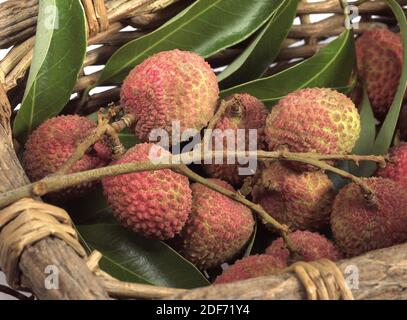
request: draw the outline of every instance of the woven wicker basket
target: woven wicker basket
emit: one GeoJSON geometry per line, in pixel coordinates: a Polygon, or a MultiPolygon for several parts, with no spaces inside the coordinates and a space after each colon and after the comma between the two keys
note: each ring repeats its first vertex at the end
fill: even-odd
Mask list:
{"type": "MultiPolygon", "coordinates": [[[[101,1],[83,0],[89,27],[89,49],[87,53],[84,66],[87,71],[89,67],[104,65],[111,55],[124,44],[156,29],[193,2],[192,0],[104,0],[107,19],[101,19],[100,15],[96,15],[93,5],[101,1]],[[118,32],[130,25],[129,31],[118,32]]],[[[24,284],[40,298],[65,298],[70,299],[107,298],[106,293],[72,249],[66,247],[63,241],[58,241],[50,237],[24,251],[19,266],[25,279],[24,284]],[[52,260],[66,266],[67,272],[63,289],[57,293],[41,288],[40,274],[44,265],[51,264],[52,260]]],[[[11,119],[13,119],[16,107],[21,103],[33,54],[38,6],[38,0],[10,0],[0,4],[0,49],[11,49],[0,62],[0,82],[7,96],[0,94],[3,132],[7,132],[10,125],[9,120],[3,121],[10,112],[7,97],[11,106],[11,119]]],[[[345,17],[339,0],[316,1],[301,1],[298,10],[298,15],[276,61],[267,72],[268,75],[274,74],[315,54],[328,40],[341,34],[344,30],[345,17]]],[[[208,288],[203,291],[188,293],[170,292],[180,298],[304,298],[305,292],[295,279],[287,275],[277,280],[255,281],[234,284],[221,289],[208,288]],[[271,286],[278,287],[283,279],[289,282],[287,294],[270,295],[268,290],[271,286]]],[[[90,95],[86,89],[96,83],[101,71],[90,73],[83,71],[75,85],[73,98],[64,109],[63,113],[79,113],[87,115],[112,102],[119,101],[119,88],[115,87],[90,95]]],[[[0,145],[9,145],[0,149],[1,166],[0,193],[28,183],[9,141],[1,141],[0,145]],[[7,166],[10,172],[3,170],[7,166]]],[[[356,33],[362,32],[375,24],[385,24],[392,28],[397,26],[397,22],[386,4],[380,1],[369,1],[358,6],[362,18],[356,33]]],[[[363,265],[367,274],[373,276],[378,273],[369,269],[364,259],[382,261],[386,264],[397,263],[396,257],[400,258],[399,247],[393,247],[354,261],[363,265]]],[[[213,68],[226,66],[242,53],[248,41],[225,50],[207,59],[213,68]]],[[[374,297],[375,291],[366,289],[359,297],[374,297]]],[[[396,298],[402,295],[396,289],[393,296],[387,294],[386,298],[396,298]]],[[[158,292],[155,297],[168,296],[163,288],[162,296],[158,292]]],[[[344,261],[339,267],[345,268],[348,262],[344,261]]],[[[400,0],[400,4],[407,5],[407,0],[400,0]]],[[[1,137],[6,139],[8,134],[1,137]]],[[[407,251],[405,246],[403,252],[407,251]]]]}

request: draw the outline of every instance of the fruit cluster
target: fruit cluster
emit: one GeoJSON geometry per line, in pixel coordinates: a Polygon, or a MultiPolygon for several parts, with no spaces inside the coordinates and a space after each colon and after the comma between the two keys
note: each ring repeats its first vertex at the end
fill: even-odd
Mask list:
{"type": "MultiPolygon", "coordinates": [[[[263,207],[272,217],[292,230],[288,237],[295,250],[291,255],[282,238],[275,239],[263,254],[245,257],[228,268],[215,280],[217,284],[277,273],[297,260],[311,261],[322,258],[334,260],[361,254],[367,251],[407,241],[407,142],[392,149],[390,164],[377,172],[377,177],[362,180],[374,192],[374,203],[367,201],[361,187],[352,182],[337,192],[326,173],[312,165],[289,161],[260,161],[250,180],[239,174],[238,164],[203,164],[202,169],[211,183],[233,192],[247,182],[250,186],[252,200],[263,207]],[[333,233],[332,241],[325,236],[333,233]]],[[[202,270],[217,267],[238,257],[246,247],[253,234],[255,219],[251,210],[244,205],[202,184],[190,182],[186,177],[170,169],[115,175],[101,180],[105,196],[115,216],[122,225],[145,237],[168,241],[176,250],[202,270]]],[[[173,138],[188,129],[202,131],[213,118],[219,103],[219,90],[216,77],[210,66],[197,54],[176,50],[156,54],[134,68],[124,82],[121,91],[121,103],[135,118],[134,133],[143,142],[130,149],[117,160],[112,161],[112,153],[106,141],[98,141],[69,171],[77,172],[114,164],[150,161],[152,153],[160,158],[170,152],[149,142],[153,129],[163,129],[173,138]],[[174,132],[173,121],[179,121],[178,132],[174,132]]],[[[225,99],[226,107],[212,127],[221,132],[256,129],[257,150],[346,156],[351,153],[360,135],[361,127],[359,114],[354,102],[342,93],[326,88],[311,88],[297,90],[283,98],[269,111],[261,101],[246,93],[235,94],[225,99]]],[[[399,36],[383,29],[367,31],[357,42],[357,51],[359,73],[365,84],[377,117],[384,117],[394,96],[400,75],[402,52],[399,36]]],[[[95,128],[95,124],[83,116],[72,115],[56,117],[47,121],[34,131],[26,143],[23,164],[30,179],[37,181],[51,174],[56,174],[73,153],[77,145],[95,128]]],[[[89,183],[60,191],[51,195],[53,199],[65,199],[83,194],[96,184],[89,183]]],[[[249,135],[244,134],[230,146],[225,142],[211,147],[213,151],[223,151],[231,146],[233,150],[249,146],[249,135]]],[[[270,240],[275,236],[270,231],[270,240]]]]}

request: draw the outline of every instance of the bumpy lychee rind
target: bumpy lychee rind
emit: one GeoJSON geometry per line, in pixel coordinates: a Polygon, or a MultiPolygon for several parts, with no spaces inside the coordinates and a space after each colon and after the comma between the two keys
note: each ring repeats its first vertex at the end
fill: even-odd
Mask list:
{"type": "Polygon", "coordinates": [[[269,150],[273,151],[278,149],[285,148],[293,152],[312,152],[322,154],[346,154],[350,153],[358,140],[361,128],[360,125],[360,116],[353,102],[346,96],[334,90],[323,88],[300,89],[284,97],[272,110],[268,117],[265,132],[269,150]]]}
{"type": "Polygon", "coordinates": [[[393,147],[390,151],[390,160],[385,167],[378,170],[377,175],[383,178],[387,178],[397,182],[403,187],[407,190],[407,144],[405,142],[396,147],[393,147]]]}
{"type": "MultiPolygon", "coordinates": [[[[206,269],[218,266],[223,263],[235,257],[244,247],[249,240],[252,234],[254,226],[254,219],[251,210],[239,203],[198,183],[194,183],[191,187],[193,195],[193,202],[192,211],[185,226],[176,242],[176,245],[182,255],[196,265],[199,269],[206,269]]],[[[224,188],[234,191],[233,187],[223,181],[216,179],[208,179],[224,188]]]]}
{"type": "Polygon", "coordinates": [[[367,202],[361,191],[360,187],[352,183],[341,189],[334,202],[331,218],[331,225],[333,234],[339,249],[349,257],[355,256],[365,252],[390,246],[407,241],[407,190],[392,180],[381,178],[371,178],[363,180],[374,192],[376,204],[377,205],[373,206],[367,202]]]}
{"type": "Polygon", "coordinates": [[[387,29],[381,28],[375,28],[364,32],[362,36],[357,39],[356,44],[356,52],[358,68],[359,73],[365,84],[368,96],[376,116],[383,118],[387,113],[396,93],[400,80],[403,61],[403,48],[400,35],[394,33],[387,29]]]}
{"type": "MultiPolygon", "coordinates": [[[[109,205],[112,209],[115,216],[124,226],[129,228],[141,235],[150,238],[162,240],[170,239],[179,233],[185,224],[191,210],[192,202],[192,194],[187,178],[168,169],[149,171],[127,174],[106,178],[102,180],[103,189],[109,205]]],[[[153,144],[140,144],[128,150],[126,154],[113,164],[121,164],[135,162],[149,161],[149,155],[153,144]]],[[[166,154],[165,150],[161,149],[162,154],[166,154]]]]}
{"type": "MultiPolygon", "coordinates": [[[[305,261],[312,261],[324,258],[336,261],[341,258],[341,254],[334,244],[324,236],[318,233],[306,231],[296,231],[288,235],[291,242],[298,254],[298,260],[305,261]]],[[[284,261],[287,265],[297,261],[290,261],[290,251],[286,248],[283,238],[278,238],[267,248],[265,253],[272,256],[280,261],[284,261]]]]}
{"type": "Polygon", "coordinates": [[[194,129],[199,131],[206,126],[213,116],[217,103],[219,90],[216,76],[206,61],[195,53],[177,50],[171,51],[161,52],[152,56],[133,69],[123,83],[121,94],[121,102],[126,107],[136,116],[137,122],[135,129],[136,136],[143,141],[149,141],[149,134],[154,129],[164,129],[171,139],[173,121],[179,121],[181,133],[187,129],[194,129]]]}
{"type": "Polygon", "coordinates": [[[334,191],[332,183],[326,174],[321,171],[316,171],[298,172],[289,168],[278,162],[273,162],[261,169],[255,179],[255,184],[252,190],[252,194],[254,202],[258,203],[274,218],[278,221],[287,225],[294,230],[319,230],[329,225],[330,214],[334,196],[334,191]]]}
{"type": "MultiPolygon", "coordinates": [[[[214,130],[219,130],[225,137],[219,145],[218,149],[214,137],[213,141],[214,145],[212,150],[221,151],[225,151],[232,146],[227,145],[227,134],[231,134],[236,142],[231,151],[248,151],[264,149],[264,131],[266,120],[268,114],[266,106],[258,99],[248,94],[234,94],[226,99],[228,106],[224,114],[214,126],[214,130]],[[249,130],[257,130],[257,134],[254,135],[255,139],[249,134],[249,130]]],[[[235,186],[240,186],[244,180],[249,174],[239,172],[239,167],[248,169],[249,163],[239,164],[238,159],[234,159],[236,164],[214,164],[204,165],[204,170],[210,177],[224,180],[235,186]]]]}
{"type": "MultiPolygon", "coordinates": [[[[39,126],[29,137],[26,143],[22,161],[24,169],[31,181],[37,181],[47,176],[56,172],[72,155],[76,149],[79,142],[83,141],[97,125],[87,118],[75,115],[68,116],[60,116],[49,119],[39,126]]],[[[89,170],[105,166],[111,161],[111,150],[102,142],[97,142],[81,159],[74,164],[69,173],[71,173],[89,170]]],[[[77,186],[65,189],[57,193],[53,193],[49,196],[57,200],[65,200],[82,195],[91,189],[96,183],[84,183],[77,186]]]]}
{"type": "Polygon", "coordinates": [[[282,269],[288,267],[284,261],[272,256],[263,254],[259,255],[248,256],[242,259],[237,261],[231,266],[227,269],[219,276],[215,280],[214,284],[221,284],[234,282],[263,276],[267,276],[275,274],[282,271],[282,269]]]}

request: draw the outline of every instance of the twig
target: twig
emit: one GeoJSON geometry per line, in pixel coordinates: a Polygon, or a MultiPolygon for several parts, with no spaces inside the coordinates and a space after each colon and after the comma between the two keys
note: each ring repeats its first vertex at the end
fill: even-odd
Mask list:
{"type": "Polygon", "coordinates": [[[126,151],[125,147],[123,145],[120,140],[118,133],[111,125],[108,125],[106,132],[106,135],[109,141],[109,144],[112,148],[113,156],[113,160],[116,160],[122,156],[126,151]]]}
{"type": "Polygon", "coordinates": [[[60,175],[68,173],[76,162],[81,159],[88,149],[102,138],[106,134],[112,139],[114,150],[113,151],[115,155],[119,155],[125,152],[124,148],[121,144],[119,139],[117,133],[121,131],[126,127],[130,127],[135,120],[135,117],[131,114],[127,114],[122,118],[118,121],[117,121],[109,125],[109,119],[103,119],[101,112],[98,116],[98,125],[87,137],[87,138],[79,143],[75,151],[71,156],[60,168],[56,174],[60,175]]]}
{"type": "Polygon", "coordinates": [[[101,139],[106,132],[108,123],[104,123],[103,125],[100,125],[96,128],[88,135],[86,139],[80,142],[77,146],[74,153],[69,158],[60,168],[56,174],[60,175],[67,174],[75,164],[79,160],[80,160],[89,148],[101,139]]]}
{"type": "Polygon", "coordinates": [[[332,166],[323,161],[307,157],[296,155],[283,151],[281,155],[282,156],[282,160],[293,161],[299,162],[312,165],[324,171],[329,171],[338,175],[342,177],[350,180],[356,184],[361,188],[365,198],[367,201],[369,206],[373,208],[377,208],[377,200],[372,189],[368,185],[363,179],[355,176],[345,171],[332,166]]]}
{"type": "Polygon", "coordinates": [[[219,107],[212,119],[210,121],[208,125],[206,130],[209,131],[209,130],[213,130],[217,123],[221,118],[224,114],[226,110],[230,105],[231,104],[224,100],[221,100],[219,107]]]}
{"type": "Polygon", "coordinates": [[[176,171],[186,176],[192,180],[201,184],[230,198],[246,206],[256,213],[265,221],[271,225],[277,230],[283,234],[285,233],[289,233],[289,228],[285,225],[281,224],[277,221],[259,205],[252,202],[248,200],[244,197],[238,192],[231,191],[211,182],[204,178],[200,176],[190,169],[185,165],[180,165],[173,170],[176,171]]]}
{"type": "Polygon", "coordinates": [[[204,136],[202,142],[202,151],[204,152],[205,148],[209,148],[209,143],[212,135],[212,131],[216,125],[217,123],[221,118],[230,104],[225,101],[226,100],[221,100],[217,111],[208,124],[208,125],[204,132],[204,136]]]}
{"type": "MultiPolygon", "coordinates": [[[[130,173],[146,171],[151,171],[163,169],[169,169],[178,170],[183,167],[182,158],[187,157],[196,163],[210,159],[215,155],[227,155],[223,152],[215,152],[212,154],[204,156],[191,152],[172,156],[170,163],[164,163],[154,164],[150,161],[134,163],[129,163],[117,165],[69,174],[54,175],[46,177],[41,180],[7,192],[0,193],[0,208],[7,206],[24,197],[40,196],[76,185],[101,179],[107,177],[130,173]]],[[[322,161],[317,158],[325,158],[328,156],[314,155],[312,158],[307,152],[306,156],[299,153],[291,153],[286,151],[270,152],[261,152],[237,152],[233,154],[236,156],[256,157],[259,153],[260,158],[271,160],[295,161],[312,165],[324,170],[333,172],[358,184],[365,193],[367,199],[374,203],[374,197],[373,193],[364,180],[354,176],[347,172],[334,167],[322,161]]],[[[383,162],[383,157],[353,156],[354,158],[359,159],[383,162]]],[[[339,155],[337,159],[343,159],[343,155],[339,155]]],[[[232,198],[236,197],[233,192],[232,198]]],[[[330,159],[334,157],[329,155],[330,159]]]]}
{"type": "MultiPolygon", "coordinates": [[[[168,163],[160,164],[155,164],[149,161],[144,162],[120,164],[97,169],[70,174],[66,174],[52,175],[34,183],[0,194],[0,208],[4,207],[24,197],[40,196],[86,182],[98,180],[110,176],[115,176],[123,174],[146,171],[151,171],[163,169],[171,169],[184,175],[194,181],[202,184],[213,190],[218,192],[248,207],[267,223],[277,230],[283,238],[292,256],[294,256],[298,253],[288,237],[290,231],[288,227],[279,223],[267,212],[259,205],[248,200],[238,192],[234,192],[221,187],[200,176],[191,170],[181,161],[186,154],[174,155],[168,163]]],[[[310,157],[304,156],[303,154],[293,153],[284,150],[275,152],[252,152],[237,152],[234,156],[242,156],[242,153],[247,156],[254,157],[261,153],[265,159],[270,159],[288,161],[295,161],[312,165],[324,170],[328,170],[341,176],[352,180],[360,186],[370,206],[377,206],[375,195],[365,181],[349,173],[334,167],[320,160],[314,159],[317,155],[310,157]]],[[[192,162],[204,161],[205,156],[199,155],[199,159],[192,151],[188,155],[193,159],[192,162]]],[[[367,156],[356,156],[359,158],[367,159],[367,156]]],[[[225,156],[228,152],[222,152],[220,154],[225,156]]],[[[376,159],[382,161],[382,157],[376,159]]],[[[318,156],[322,158],[327,156],[318,156]]]]}
{"type": "Polygon", "coordinates": [[[323,155],[315,153],[299,153],[291,152],[284,150],[270,152],[268,151],[247,152],[244,154],[249,157],[256,156],[260,159],[265,159],[269,158],[274,160],[278,160],[282,157],[286,158],[294,157],[302,159],[306,158],[310,159],[323,161],[336,160],[344,160],[353,161],[356,163],[363,161],[368,161],[375,162],[382,166],[385,166],[389,156],[362,155],[347,155],[339,154],[323,155]]]}

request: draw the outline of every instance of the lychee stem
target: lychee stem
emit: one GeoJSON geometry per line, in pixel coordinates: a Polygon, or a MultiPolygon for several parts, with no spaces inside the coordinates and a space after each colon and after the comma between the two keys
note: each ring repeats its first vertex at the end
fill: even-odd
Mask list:
{"type": "Polygon", "coordinates": [[[88,149],[101,139],[104,135],[108,135],[113,145],[113,151],[114,155],[119,156],[125,152],[125,150],[118,137],[117,133],[123,130],[124,128],[129,127],[135,122],[135,118],[132,114],[127,114],[117,121],[109,125],[109,119],[104,117],[103,117],[102,113],[98,113],[98,126],[82,141],[78,144],[74,152],[71,156],[59,169],[55,174],[60,175],[67,174],[75,164],[79,160],[81,159],[88,149]]]}
{"type": "Polygon", "coordinates": [[[199,183],[230,198],[245,205],[257,213],[264,220],[273,226],[276,230],[288,233],[289,229],[286,225],[282,225],[268,214],[260,205],[253,203],[245,198],[240,193],[235,191],[231,191],[222,187],[215,183],[210,182],[205,178],[197,174],[185,165],[180,165],[174,170],[177,172],[187,177],[195,182],[199,183]]]}
{"type": "Polygon", "coordinates": [[[376,197],[373,191],[362,178],[357,177],[354,175],[338,168],[332,166],[323,161],[318,160],[308,157],[301,156],[298,154],[286,153],[288,152],[284,151],[280,160],[289,161],[294,161],[312,165],[319,168],[324,171],[329,171],[338,175],[342,177],[350,180],[359,186],[361,189],[369,207],[374,208],[378,206],[376,197]]]}
{"type": "MultiPolygon", "coordinates": [[[[37,182],[6,192],[0,194],[0,208],[7,206],[24,197],[37,197],[69,187],[83,183],[99,180],[105,177],[123,174],[164,169],[171,169],[180,173],[188,177],[192,180],[202,184],[241,203],[249,208],[277,230],[280,232],[292,256],[298,254],[291,242],[288,236],[290,231],[286,225],[282,225],[268,214],[261,206],[250,201],[237,192],[230,191],[210,182],[206,179],[198,175],[176,159],[182,155],[173,156],[172,163],[158,164],[154,164],[150,162],[129,163],[110,166],[102,168],[70,174],[61,174],[49,176],[37,182]]],[[[329,165],[323,161],[317,160],[319,157],[324,158],[325,156],[314,155],[310,158],[308,153],[306,156],[296,153],[292,153],[285,151],[279,151],[275,152],[254,152],[251,156],[261,155],[266,159],[293,161],[309,164],[317,167],[323,170],[329,170],[343,177],[350,179],[359,185],[363,191],[370,206],[377,206],[376,200],[372,191],[363,180],[349,173],[329,165]]],[[[206,157],[199,157],[202,159],[194,159],[194,161],[201,160],[206,157]]],[[[191,153],[193,159],[194,154],[191,153]]],[[[381,161],[384,159],[376,159],[381,161]]]]}
{"type": "Polygon", "coordinates": [[[126,151],[126,149],[121,142],[117,131],[110,125],[109,124],[106,130],[106,135],[109,141],[109,145],[112,149],[113,155],[112,160],[116,160],[120,158],[126,151]]]}
{"type": "MultiPolygon", "coordinates": [[[[164,169],[176,169],[180,167],[180,163],[181,155],[172,156],[174,165],[170,163],[160,164],[154,164],[148,161],[144,162],[115,165],[96,169],[69,174],[64,174],[54,175],[46,177],[41,180],[7,192],[0,193],[0,208],[7,206],[24,197],[38,196],[42,196],[48,193],[57,191],[80,184],[97,180],[107,177],[123,174],[164,169]]],[[[329,165],[322,161],[315,160],[326,156],[315,155],[311,158],[308,153],[306,158],[297,153],[284,152],[283,154],[280,152],[259,152],[262,159],[294,161],[310,164],[325,170],[331,171],[345,178],[351,179],[366,190],[367,194],[371,194],[371,190],[366,185],[363,180],[347,172],[329,165]]],[[[189,155],[193,162],[198,161],[202,161],[206,158],[212,158],[212,156],[196,158],[192,151],[189,155]]],[[[245,156],[254,157],[258,152],[245,152],[245,156]]],[[[371,161],[383,161],[383,157],[373,157],[371,161]]],[[[367,161],[369,156],[353,156],[358,159],[362,158],[367,161]]],[[[236,155],[242,154],[241,152],[237,152],[236,155]]]]}
{"type": "Polygon", "coordinates": [[[220,119],[224,114],[226,110],[231,104],[224,100],[222,100],[219,102],[219,106],[215,114],[212,118],[208,124],[207,129],[214,129],[215,126],[220,119]]]}
{"type": "Polygon", "coordinates": [[[106,125],[109,123],[107,122],[102,125],[100,125],[96,128],[82,141],[77,145],[74,152],[68,159],[59,169],[54,175],[60,175],[67,174],[75,164],[79,160],[80,160],[90,147],[94,145],[95,143],[99,141],[106,132],[106,125]]]}
{"type": "MultiPolygon", "coordinates": [[[[250,201],[237,192],[230,191],[210,182],[206,179],[200,176],[179,161],[182,155],[172,156],[170,163],[158,164],[154,164],[149,161],[116,165],[70,174],[51,175],[37,182],[9,191],[0,194],[0,208],[7,206],[24,197],[40,196],[76,185],[101,179],[106,177],[138,172],[159,170],[164,169],[171,169],[180,173],[188,177],[192,180],[202,184],[239,202],[248,207],[282,234],[290,251],[295,254],[295,249],[290,242],[287,236],[289,230],[287,226],[281,224],[269,215],[261,206],[250,201]]],[[[323,161],[317,160],[318,154],[311,157],[304,156],[298,153],[292,153],[285,151],[278,151],[261,154],[269,159],[288,161],[295,161],[312,165],[324,170],[328,170],[351,180],[361,187],[370,206],[377,206],[376,199],[372,191],[363,180],[347,172],[329,165],[323,161]]],[[[193,159],[195,161],[204,160],[204,156],[199,159],[193,159]]],[[[190,153],[192,159],[195,154],[190,153]]],[[[251,156],[257,155],[257,152],[251,156]]]]}
{"type": "Polygon", "coordinates": [[[285,241],[286,245],[290,252],[295,252],[295,249],[291,242],[287,236],[290,231],[287,225],[281,224],[276,220],[268,213],[264,210],[262,206],[254,203],[248,200],[238,192],[231,191],[222,187],[217,184],[212,182],[197,174],[185,165],[181,165],[175,170],[181,174],[186,176],[192,180],[203,185],[228,197],[244,205],[250,209],[279,232],[285,241]]]}
{"type": "Polygon", "coordinates": [[[204,130],[204,134],[202,142],[202,150],[204,151],[205,149],[209,144],[212,132],[215,126],[224,114],[226,110],[230,105],[231,104],[224,100],[219,101],[219,106],[215,114],[212,118],[208,124],[207,128],[204,130]]]}

